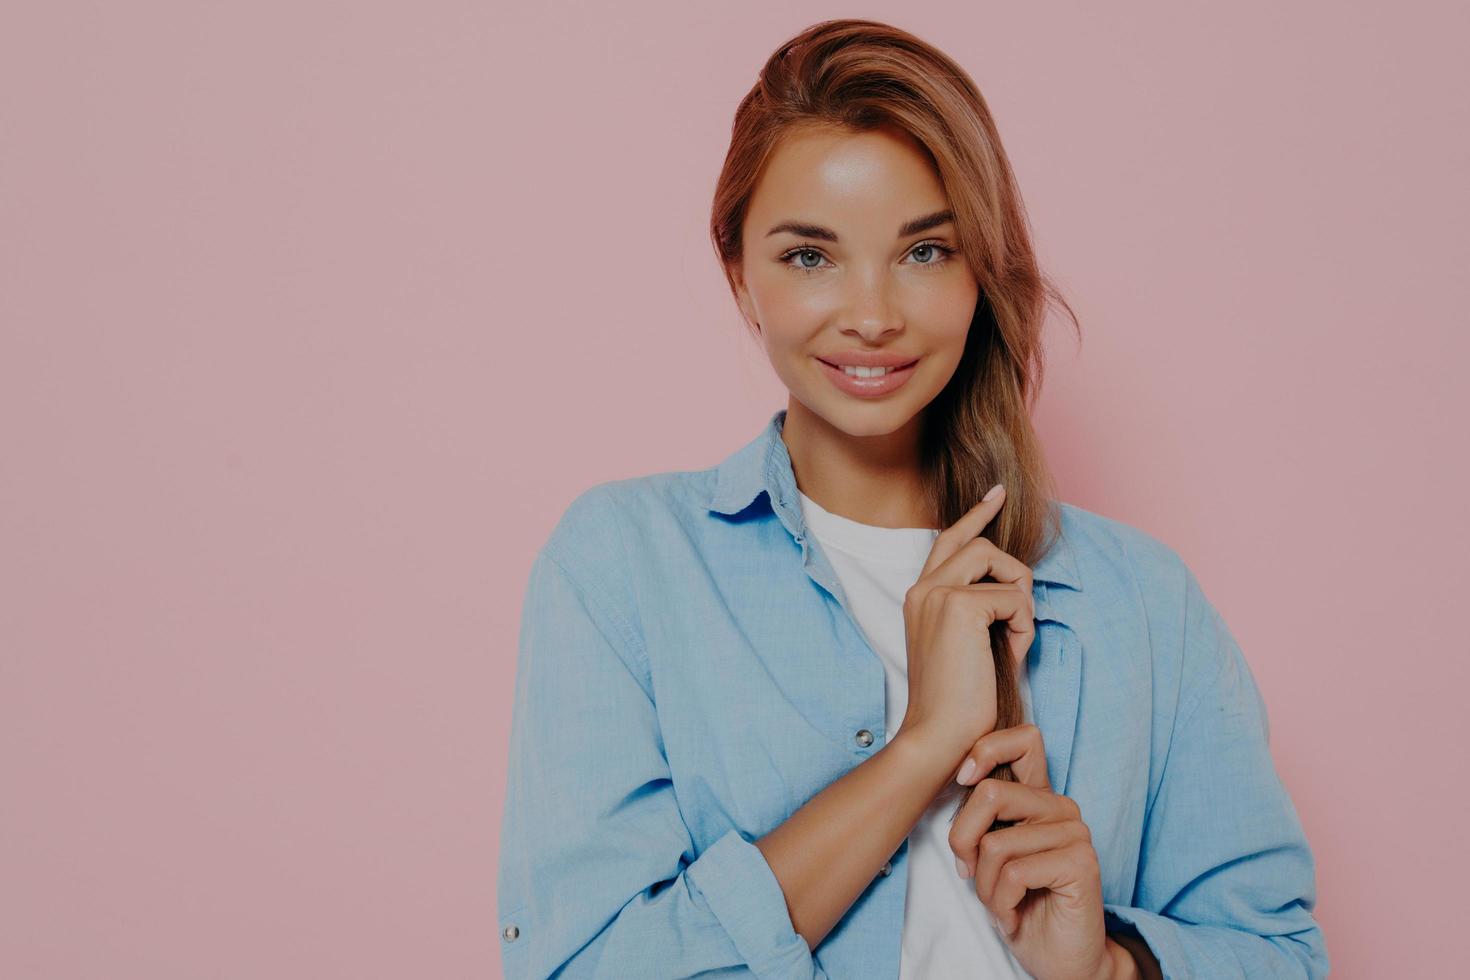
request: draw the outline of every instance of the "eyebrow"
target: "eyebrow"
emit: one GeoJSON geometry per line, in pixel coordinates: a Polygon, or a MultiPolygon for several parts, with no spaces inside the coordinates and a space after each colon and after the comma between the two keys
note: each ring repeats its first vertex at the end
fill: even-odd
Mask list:
{"type": "MultiPolygon", "coordinates": [[[[799,236],[838,242],[838,235],[833,231],[823,226],[796,221],[784,221],[771,228],[766,237],[783,232],[790,232],[799,236]]],[[[899,230],[897,237],[901,238],[920,233],[953,220],[954,216],[952,210],[945,209],[906,222],[899,230]]]]}

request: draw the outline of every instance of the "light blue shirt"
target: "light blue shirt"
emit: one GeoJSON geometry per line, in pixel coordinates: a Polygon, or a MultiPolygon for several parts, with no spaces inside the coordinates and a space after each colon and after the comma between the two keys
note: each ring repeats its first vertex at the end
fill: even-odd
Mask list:
{"type": "MultiPolygon", "coordinates": [[[[907,882],[906,841],[814,951],[794,929],[778,882],[755,843],[827,786],[880,750],[885,742],[885,669],[853,619],[833,567],[804,527],[790,458],[782,438],[783,408],[754,440],[708,470],[669,472],[597,484],[573,500],[534,559],[523,604],[498,869],[498,939],[506,978],[607,977],[897,978],[907,882]]],[[[1107,930],[1141,934],[1170,978],[1319,978],[1329,972],[1324,937],[1315,919],[1315,863],[1296,810],[1273,765],[1265,706],[1243,654],[1179,554],[1143,530],[1061,502],[1062,535],[1033,569],[1036,637],[1026,660],[1033,714],[1044,740],[1051,787],[1078,802],[1099,860],[1107,930]]]]}

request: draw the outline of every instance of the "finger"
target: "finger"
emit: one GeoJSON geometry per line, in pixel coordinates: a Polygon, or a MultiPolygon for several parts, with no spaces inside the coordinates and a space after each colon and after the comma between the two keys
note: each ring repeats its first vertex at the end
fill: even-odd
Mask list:
{"type": "Polygon", "coordinates": [[[1019,666],[1023,664],[1034,634],[1034,589],[1032,568],[984,538],[976,538],[964,545],[929,573],[929,584],[944,584],[961,587],[969,587],[976,584],[989,584],[988,580],[1013,586],[1026,601],[1026,612],[1012,617],[1014,623],[1024,624],[1025,629],[1012,631],[1007,637],[1014,662],[1019,666]]]}
{"type": "Polygon", "coordinates": [[[993,730],[978,739],[962,761],[956,776],[956,782],[962,785],[974,785],[984,778],[1000,764],[1009,763],[1017,781],[1040,789],[1051,790],[1042,735],[1040,728],[1031,722],[1007,728],[993,730]],[[964,771],[966,761],[973,761],[974,765],[968,773],[964,771]]]}
{"type": "Polygon", "coordinates": [[[1095,851],[1089,842],[1074,842],[1058,848],[1033,853],[1008,862],[1000,869],[988,907],[1001,922],[1009,936],[1020,919],[1015,911],[1030,889],[1045,889],[1064,893],[1080,899],[1088,891],[1100,887],[1100,878],[1095,851]]]}
{"type": "Polygon", "coordinates": [[[1032,568],[1001,548],[988,538],[976,537],[965,543],[936,567],[934,575],[949,584],[969,584],[987,577],[999,582],[1007,582],[1025,587],[1026,593],[1032,592],[1032,568]]]}
{"type": "Polygon", "coordinates": [[[1090,834],[1080,821],[1060,821],[1018,825],[986,833],[980,840],[977,860],[973,874],[975,892],[981,901],[990,906],[1001,870],[1008,863],[1026,855],[1062,847],[1080,840],[1090,840],[1090,834]]]}
{"type": "Polygon", "coordinates": [[[980,582],[969,585],[931,590],[928,596],[935,596],[937,601],[960,603],[975,624],[986,630],[994,621],[1005,620],[1006,642],[1014,666],[1019,670],[1035,636],[1034,601],[1030,593],[1010,583],[980,582]]]}
{"type": "Polygon", "coordinates": [[[994,495],[990,500],[982,500],[974,505],[951,526],[940,531],[935,540],[925,564],[920,574],[921,578],[948,558],[968,541],[976,539],[998,512],[1006,498],[1005,488],[997,483],[998,489],[992,488],[994,495]]]}
{"type": "Polygon", "coordinates": [[[998,818],[1017,823],[1033,823],[1080,818],[1080,810],[1070,798],[1020,783],[992,778],[987,778],[978,783],[974,791],[953,816],[947,838],[951,850],[971,874],[975,866],[980,840],[998,818]]]}

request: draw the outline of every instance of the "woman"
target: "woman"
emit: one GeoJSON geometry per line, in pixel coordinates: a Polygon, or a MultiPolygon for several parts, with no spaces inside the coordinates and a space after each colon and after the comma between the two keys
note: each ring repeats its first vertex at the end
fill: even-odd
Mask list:
{"type": "Polygon", "coordinates": [[[1019,195],[986,104],[962,68],[914,36],[868,20],[816,24],[775,52],[739,109],[714,204],[712,235],[736,300],[791,395],[761,433],[716,467],[601,483],[574,500],[535,559],[523,609],[499,875],[500,942],[506,977],[1040,977],[1323,977],[1328,963],[1315,908],[1314,858],[1269,754],[1266,710],[1240,649],[1179,554],[1142,531],[1057,500],[1027,414],[1041,376],[1040,325],[1050,286],[1036,268],[1019,195]]]}

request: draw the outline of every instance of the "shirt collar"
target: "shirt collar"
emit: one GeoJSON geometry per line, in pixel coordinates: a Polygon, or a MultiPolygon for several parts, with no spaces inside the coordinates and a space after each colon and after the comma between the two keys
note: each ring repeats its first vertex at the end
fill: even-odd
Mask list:
{"type": "MultiPolygon", "coordinates": [[[[708,503],[710,511],[732,516],[746,509],[764,492],[769,505],[787,520],[794,533],[801,534],[804,529],[797,500],[798,491],[788,450],[780,434],[788,411],[783,408],[773,414],[759,435],[729,456],[716,467],[712,491],[708,503]]],[[[1033,580],[1062,585],[1081,592],[1082,585],[1073,548],[1063,533],[1046,554],[1032,568],[1033,580]]]]}

